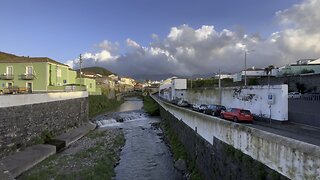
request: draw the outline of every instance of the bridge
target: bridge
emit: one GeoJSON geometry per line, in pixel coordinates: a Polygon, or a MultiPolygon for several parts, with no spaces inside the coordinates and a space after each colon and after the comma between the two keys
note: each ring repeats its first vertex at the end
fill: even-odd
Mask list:
{"type": "MultiPolygon", "coordinates": [[[[189,148],[189,152],[196,154],[194,157],[200,167],[200,171],[207,177],[224,177],[221,174],[217,173],[217,164],[222,163],[217,161],[220,157],[219,151],[225,151],[225,146],[220,144],[226,144],[232,147],[232,151],[241,152],[241,154],[233,155],[243,157],[249,156],[259,163],[263,164],[266,171],[270,172],[274,171],[285,177],[292,179],[320,179],[320,144],[319,139],[320,135],[318,129],[314,130],[313,129],[293,127],[295,132],[289,130],[281,129],[282,126],[274,125],[274,127],[281,127],[279,129],[266,126],[262,124],[242,124],[236,123],[200,113],[174,105],[161,99],[156,96],[152,96],[154,100],[158,103],[161,109],[160,113],[163,118],[171,123],[171,126],[175,127],[177,134],[180,134],[180,139],[185,146],[189,148]],[[207,145],[203,146],[197,142],[203,140],[207,145]],[[202,146],[205,150],[201,150],[196,146],[202,146]],[[199,137],[198,140],[191,142],[195,137],[199,137]]],[[[245,171],[252,167],[245,167],[240,170],[245,171]]],[[[226,171],[227,169],[220,169],[219,171],[226,171]]],[[[223,165],[218,168],[225,168],[223,165]]],[[[242,158],[243,163],[246,158],[242,158]]],[[[252,166],[257,166],[254,162],[252,166]]]]}

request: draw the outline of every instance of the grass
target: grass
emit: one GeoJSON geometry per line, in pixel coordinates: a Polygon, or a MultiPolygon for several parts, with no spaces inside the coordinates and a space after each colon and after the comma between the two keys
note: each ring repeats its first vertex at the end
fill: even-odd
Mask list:
{"type": "Polygon", "coordinates": [[[156,116],[160,115],[159,107],[157,103],[149,96],[144,96],[143,99],[143,108],[146,112],[152,116],[156,116]]]}
{"type": "Polygon", "coordinates": [[[19,179],[33,180],[52,179],[58,180],[71,179],[88,179],[92,180],[99,179],[112,179],[115,175],[114,167],[116,166],[118,160],[120,155],[119,151],[125,142],[124,134],[120,130],[108,139],[103,138],[109,134],[108,131],[94,131],[88,134],[86,137],[87,138],[96,142],[96,143],[87,149],[81,150],[73,154],[67,155],[62,155],[56,154],[50,157],[34,167],[32,170],[22,175],[19,179]]]}
{"type": "Polygon", "coordinates": [[[123,100],[118,101],[115,99],[108,99],[106,96],[102,95],[92,95],[90,96],[89,97],[89,117],[91,118],[95,116],[109,111],[114,110],[118,107],[123,103],[123,100]]]}

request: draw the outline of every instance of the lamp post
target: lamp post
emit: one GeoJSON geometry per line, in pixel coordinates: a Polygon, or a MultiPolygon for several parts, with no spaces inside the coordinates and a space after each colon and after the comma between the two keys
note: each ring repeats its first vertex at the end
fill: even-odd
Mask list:
{"type": "Polygon", "coordinates": [[[245,50],[245,79],[244,77],[245,82],[245,86],[247,86],[247,77],[246,73],[247,67],[247,53],[254,51],[255,50],[245,50]]]}
{"type": "Polygon", "coordinates": [[[80,70],[80,86],[82,86],[82,57],[81,53],[79,58],[80,70]]]}

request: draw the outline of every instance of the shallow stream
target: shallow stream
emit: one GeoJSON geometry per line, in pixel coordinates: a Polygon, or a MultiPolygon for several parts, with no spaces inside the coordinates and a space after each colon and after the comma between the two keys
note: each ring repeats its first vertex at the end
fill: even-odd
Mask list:
{"type": "Polygon", "coordinates": [[[182,175],[174,167],[173,157],[172,157],[168,147],[162,139],[162,131],[152,124],[156,124],[160,122],[160,117],[150,117],[141,109],[143,104],[142,101],[136,98],[129,98],[120,106],[117,112],[111,114],[98,117],[96,121],[100,128],[122,128],[125,134],[126,142],[121,152],[119,164],[116,168],[116,180],[136,180],[149,179],[155,180],[181,179],[182,175]]]}

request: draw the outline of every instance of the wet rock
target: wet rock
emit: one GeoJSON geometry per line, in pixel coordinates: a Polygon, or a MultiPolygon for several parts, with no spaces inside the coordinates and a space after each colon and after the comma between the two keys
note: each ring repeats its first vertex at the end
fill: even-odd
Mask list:
{"type": "Polygon", "coordinates": [[[120,116],[116,116],[115,119],[117,122],[124,122],[124,118],[120,116]]]}
{"type": "Polygon", "coordinates": [[[175,168],[182,172],[186,172],[187,169],[185,160],[181,159],[177,159],[179,160],[175,161],[174,166],[175,168]]]}

